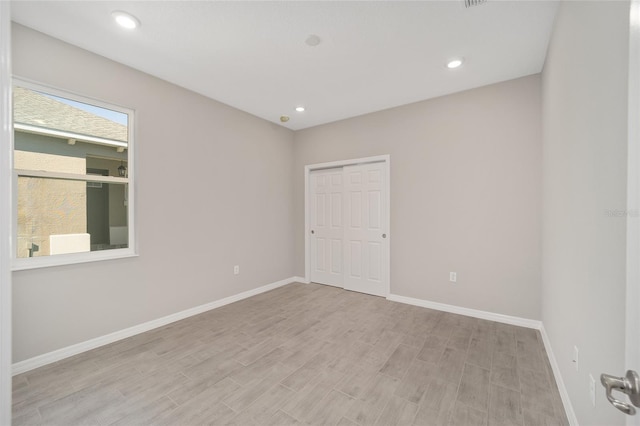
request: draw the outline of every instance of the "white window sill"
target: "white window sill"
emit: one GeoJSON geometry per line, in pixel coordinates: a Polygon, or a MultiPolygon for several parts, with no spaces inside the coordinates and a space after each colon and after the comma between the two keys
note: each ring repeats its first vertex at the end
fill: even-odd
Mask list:
{"type": "Polygon", "coordinates": [[[124,248],[122,249],[115,249],[89,252],[57,255],[27,258],[21,258],[13,259],[12,264],[12,271],[16,271],[75,264],[99,261],[110,260],[134,257],[139,255],[131,248],[124,248]]]}

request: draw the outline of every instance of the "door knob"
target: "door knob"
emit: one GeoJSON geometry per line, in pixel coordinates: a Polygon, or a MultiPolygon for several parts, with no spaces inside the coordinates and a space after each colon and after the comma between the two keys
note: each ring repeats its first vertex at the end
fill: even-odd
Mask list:
{"type": "Polygon", "coordinates": [[[382,234],[382,238],[386,238],[386,234],[382,234]]]}
{"type": "Polygon", "coordinates": [[[314,234],[316,232],[313,230],[311,230],[311,234],[314,234]]]}
{"type": "Polygon", "coordinates": [[[601,382],[606,390],[606,396],[609,402],[615,407],[626,414],[631,415],[635,415],[636,411],[633,406],[640,407],[640,377],[637,372],[629,369],[624,377],[617,377],[606,374],[601,374],[601,382]],[[628,395],[631,402],[631,404],[616,399],[612,394],[613,390],[619,391],[628,395]]]}

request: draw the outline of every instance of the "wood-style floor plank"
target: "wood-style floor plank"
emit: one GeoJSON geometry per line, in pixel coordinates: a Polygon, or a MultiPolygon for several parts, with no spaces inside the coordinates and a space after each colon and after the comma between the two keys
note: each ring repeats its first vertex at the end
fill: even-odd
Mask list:
{"type": "Polygon", "coordinates": [[[540,334],[534,330],[412,306],[328,286],[295,283],[15,376],[13,383],[13,424],[18,425],[239,425],[338,425],[342,426],[397,425],[568,425],[567,419],[540,334]]]}
{"type": "Polygon", "coordinates": [[[466,364],[464,370],[459,387],[458,392],[457,400],[467,406],[473,408],[487,412],[490,371],[471,364],[466,364]]]}

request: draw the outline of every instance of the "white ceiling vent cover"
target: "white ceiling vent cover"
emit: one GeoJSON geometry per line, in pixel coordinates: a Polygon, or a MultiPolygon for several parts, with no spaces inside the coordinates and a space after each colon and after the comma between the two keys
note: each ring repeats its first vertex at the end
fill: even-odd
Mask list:
{"type": "Polygon", "coordinates": [[[478,6],[486,2],[486,0],[464,0],[465,7],[467,8],[471,7],[478,6]]]}

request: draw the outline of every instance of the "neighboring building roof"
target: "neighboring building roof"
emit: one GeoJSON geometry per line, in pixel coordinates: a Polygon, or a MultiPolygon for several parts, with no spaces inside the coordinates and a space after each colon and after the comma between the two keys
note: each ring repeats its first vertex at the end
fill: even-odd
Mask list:
{"type": "Polygon", "coordinates": [[[127,126],[121,124],[61,102],[37,92],[14,85],[14,122],[26,125],[40,127],[46,134],[46,129],[50,129],[123,142],[127,142],[128,134],[127,126]]]}

